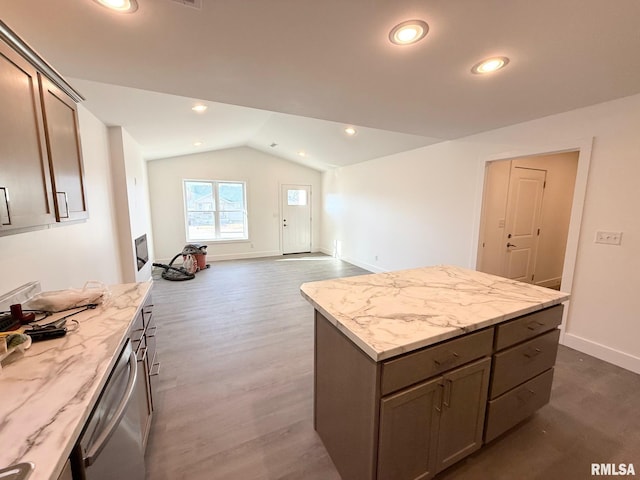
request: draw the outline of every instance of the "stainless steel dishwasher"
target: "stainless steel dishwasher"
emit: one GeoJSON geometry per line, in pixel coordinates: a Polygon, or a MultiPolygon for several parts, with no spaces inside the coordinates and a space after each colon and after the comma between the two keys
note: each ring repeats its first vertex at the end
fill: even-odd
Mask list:
{"type": "Polygon", "coordinates": [[[144,480],[145,472],[141,425],[136,390],[137,370],[137,360],[130,341],[127,341],[79,440],[77,448],[79,452],[76,457],[81,465],[77,466],[83,470],[85,480],[110,480],[120,479],[135,480],[144,480]]]}

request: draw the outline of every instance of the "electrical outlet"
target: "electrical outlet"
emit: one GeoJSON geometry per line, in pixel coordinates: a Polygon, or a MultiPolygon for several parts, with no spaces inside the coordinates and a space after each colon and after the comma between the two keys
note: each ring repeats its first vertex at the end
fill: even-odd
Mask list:
{"type": "Polygon", "coordinates": [[[596,234],[595,243],[615,245],[621,245],[622,232],[597,231],[596,234]]]}

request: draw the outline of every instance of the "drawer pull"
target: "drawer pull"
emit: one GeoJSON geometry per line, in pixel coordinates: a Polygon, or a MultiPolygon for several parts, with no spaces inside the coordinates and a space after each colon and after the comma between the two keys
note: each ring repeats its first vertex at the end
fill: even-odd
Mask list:
{"type": "Polygon", "coordinates": [[[521,392],[517,397],[519,402],[521,403],[525,403],[532,399],[535,395],[536,397],[536,392],[528,388],[527,387],[526,391],[521,392]]]}
{"type": "Polygon", "coordinates": [[[536,330],[541,327],[545,325],[544,323],[538,321],[534,321],[530,323],[529,323],[527,327],[530,330],[536,330]]]}
{"type": "Polygon", "coordinates": [[[156,376],[158,376],[160,372],[160,362],[156,363],[155,362],[152,366],[151,372],[149,373],[149,377],[156,376]]]}
{"type": "Polygon", "coordinates": [[[138,353],[137,358],[138,356],[137,361],[140,362],[141,362],[145,360],[147,356],[147,351],[148,351],[147,347],[143,347],[138,353]]]}
{"type": "Polygon", "coordinates": [[[536,349],[532,351],[526,352],[523,354],[528,358],[532,358],[540,354],[543,351],[539,348],[536,348],[536,349]]]}
{"type": "Polygon", "coordinates": [[[455,352],[451,352],[448,356],[442,359],[435,359],[433,360],[436,365],[441,366],[450,364],[454,362],[459,358],[459,354],[455,352]]]}

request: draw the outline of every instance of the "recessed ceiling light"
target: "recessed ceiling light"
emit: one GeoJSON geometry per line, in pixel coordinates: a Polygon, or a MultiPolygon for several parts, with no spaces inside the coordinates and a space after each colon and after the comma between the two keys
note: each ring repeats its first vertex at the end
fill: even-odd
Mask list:
{"type": "Polygon", "coordinates": [[[195,146],[200,146],[204,143],[201,141],[197,141],[192,144],[195,146]]]}
{"type": "Polygon", "coordinates": [[[93,0],[97,3],[105,7],[118,12],[123,13],[131,13],[135,12],[138,8],[137,0],[93,0]]]}
{"type": "Polygon", "coordinates": [[[498,70],[506,66],[509,62],[509,58],[503,56],[501,57],[494,57],[480,61],[472,67],[471,72],[475,74],[481,74],[490,73],[498,70]]]}
{"type": "Polygon", "coordinates": [[[349,136],[354,136],[357,132],[355,128],[353,127],[346,127],[344,130],[345,134],[346,134],[349,136]]]}
{"type": "Polygon", "coordinates": [[[207,110],[208,107],[205,105],[200,104],[193,106],[192,109],[194,112],[201,113],[207,110]]]}
{"type": "Polygon", "coordinates": [[[298,155],[302,157],[306,157],[307,155],[307,153],[306,152],[301,150],[301,151],[298,152],[298,155]]]}
{"type": "Polygon", "coordinates": [[[399,45],[407,45],[415,43],[425,37],[428,32],[429,28],[427,23],[421,20],[408,20],[397,25],[389,32],[389,40],[393,43],[399,45]]]}

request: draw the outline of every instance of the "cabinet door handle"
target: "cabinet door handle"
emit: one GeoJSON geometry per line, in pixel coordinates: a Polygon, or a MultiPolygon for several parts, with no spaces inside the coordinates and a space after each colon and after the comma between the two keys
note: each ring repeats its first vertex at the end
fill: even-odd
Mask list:
{"type": "Polygon", "coordinates": [[[56,194],[59,198],[62,194],[64,201],[66,215],[63,216],[60,211],[60,203],[58,200],[58,213],[60,218],[69,218],[69,214],[68,199],[67,193],[63,191],[56,192],[56,194]]]}
{"type": "Polygon", "coordinates": [[[446,378],[444,386],[443,402],[443,406],[448,408],[450,406],[452,387],[452,380],[446,378]]]}
{"type": "Polygon", "coordinates": [[[444,386],[442,383],[438,383],[438,387],[441,387],[438,391],[438,399],[436,403],[435,409],[439,414],[442,410],[443,402],[443,392],[444,386]]]}
{"type": "Polygon", "coordinates": [[[536,348],[535,350],[523,353],[525,354],[523,355],[529,358],[532,358],[540,354],[543,351],[539,348],[536,348]]]}
{"type": "Polygon", "coordinates": [[[9,201],[9,192],[7,188],[5,187],[0,187],[0,190],[2,190],[4,199],[4,204],[6,208],[6,216],[2,215],[0,215],[0,219],[1,225],[11,225],[11,219],[9,201]]]}

